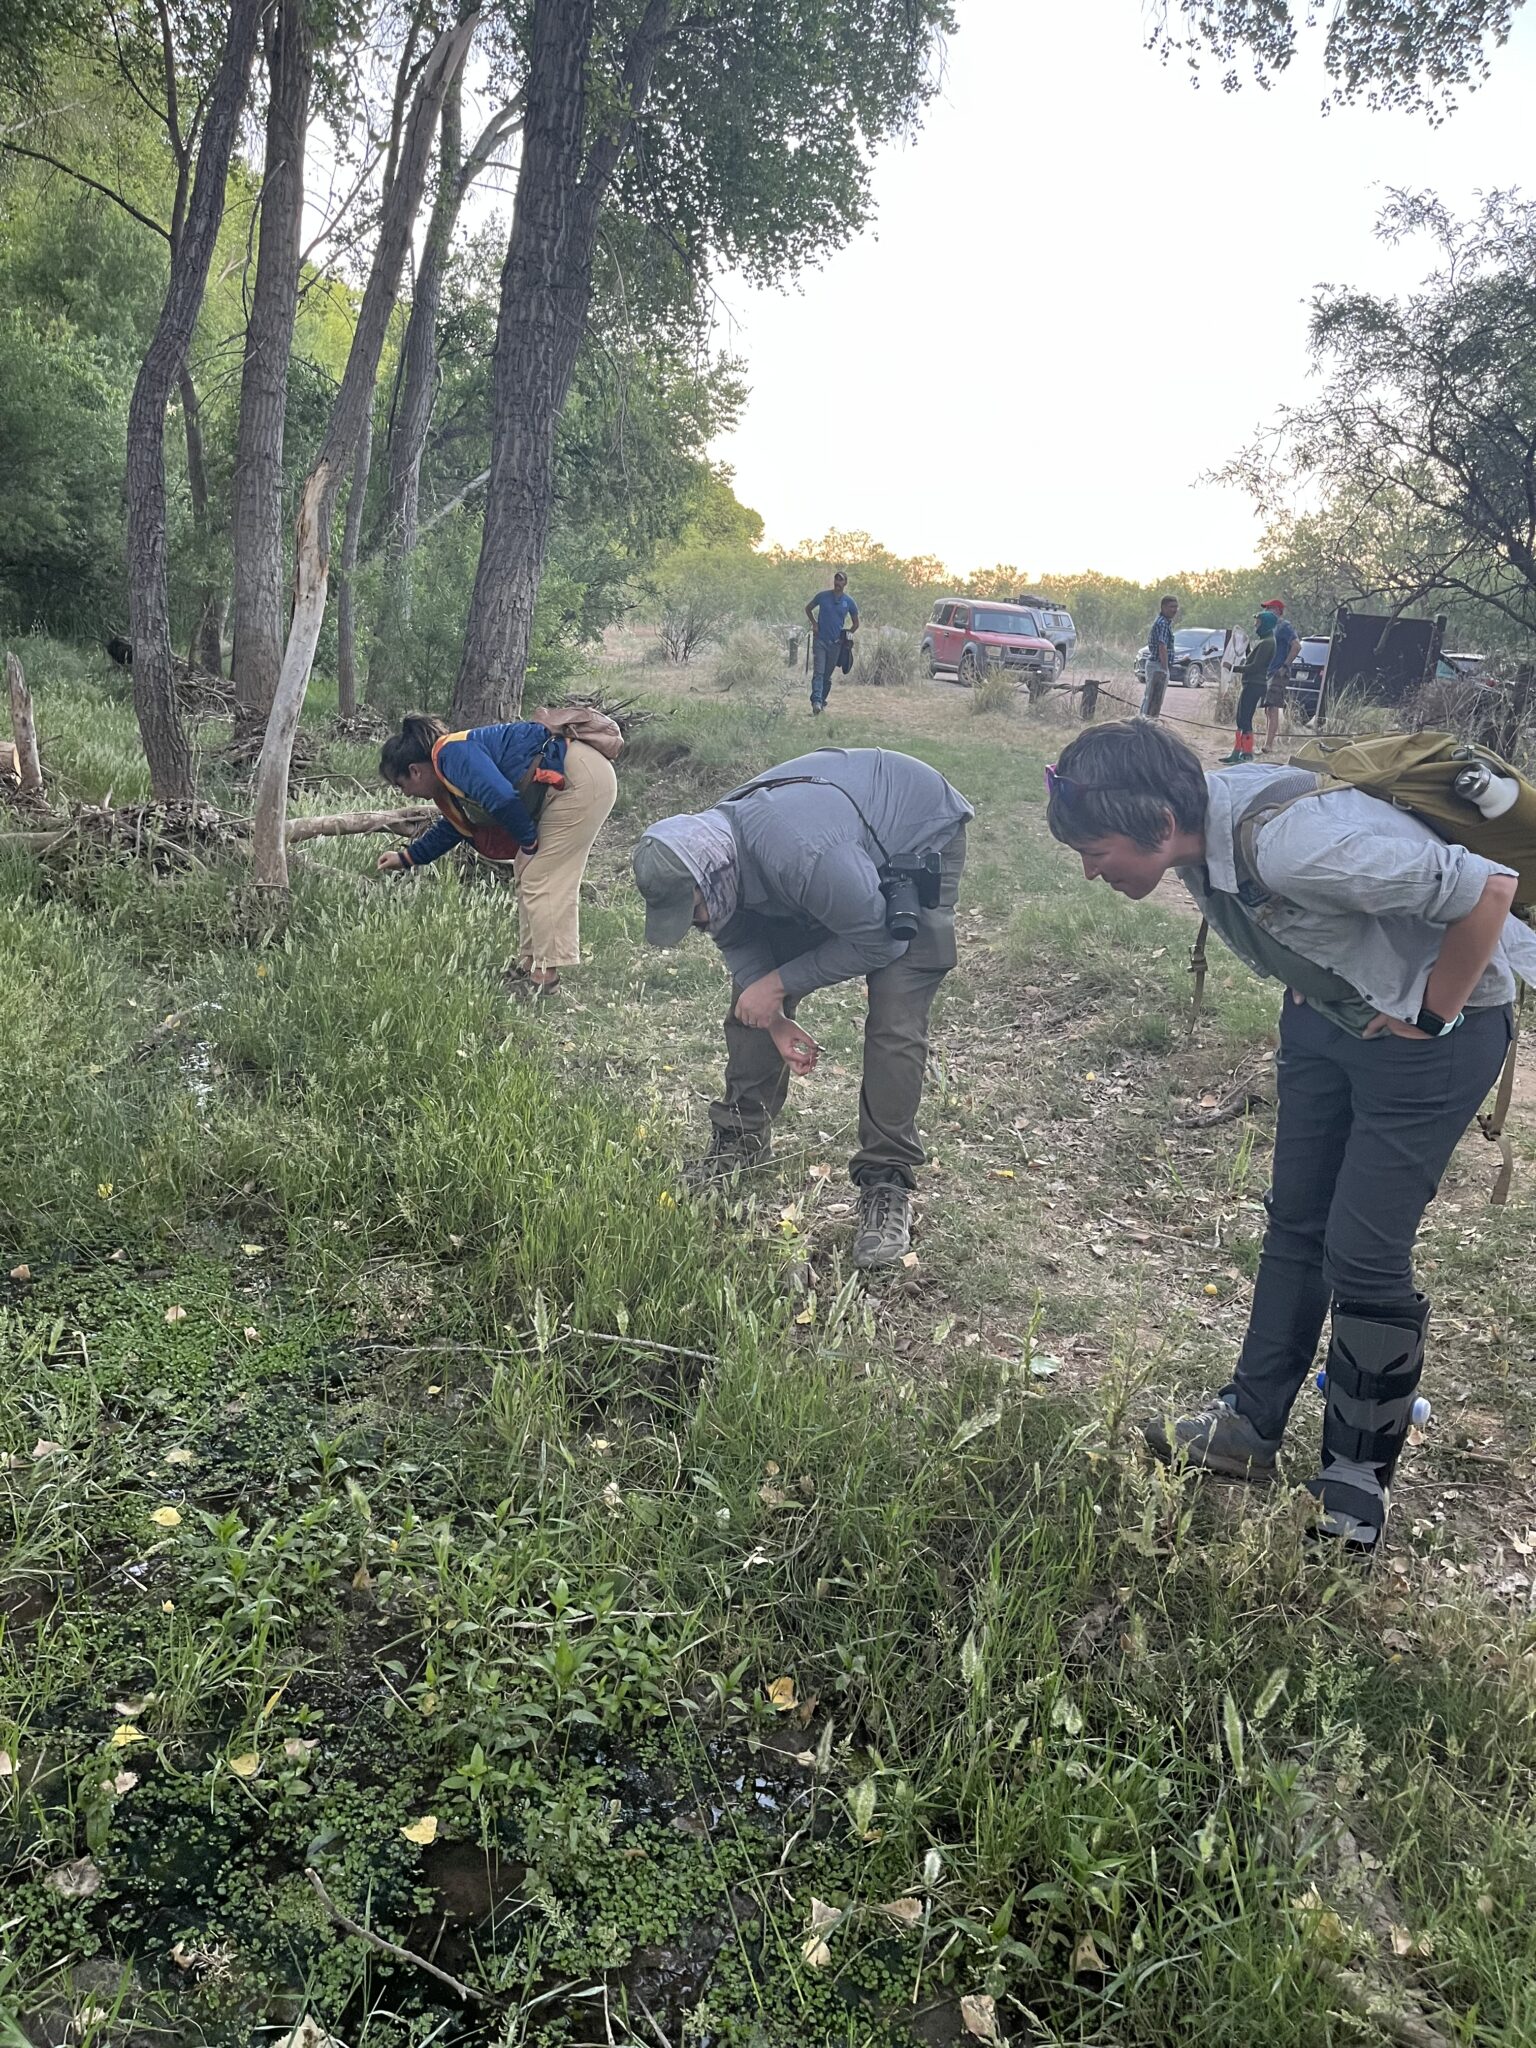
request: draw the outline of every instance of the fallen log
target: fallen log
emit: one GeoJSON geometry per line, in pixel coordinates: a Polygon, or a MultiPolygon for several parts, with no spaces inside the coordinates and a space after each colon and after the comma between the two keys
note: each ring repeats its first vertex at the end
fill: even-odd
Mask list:
{"type": "MultiPolygon", "coordinates": [[[[249,820],[221,814],[208,806],[184,807],[169,815],[165,807],[139,805],[114,810],[107,806],[86,808],[43,829],[0,833],[0,848],[43,853],[74,838],[88,845],[140,851],[153,847],[169,847],[179,824],[181,836],[205,845],[236,842],[249,836],[249,820]]],[[[437,813],[428,806],[289,817],[285,836],[289,846],[313,839],[375,833],[415,836],[437,813]]]]}
{"type": "Polygon", "coordinates": [[[287,844],[292,845],[309,839],[381,832],[409,836],[420,832],[430,821],[435,812],[425,806],[391,810],[361,810],[346,813],[291,817],[287,820],[285,834],[287,844]]]}

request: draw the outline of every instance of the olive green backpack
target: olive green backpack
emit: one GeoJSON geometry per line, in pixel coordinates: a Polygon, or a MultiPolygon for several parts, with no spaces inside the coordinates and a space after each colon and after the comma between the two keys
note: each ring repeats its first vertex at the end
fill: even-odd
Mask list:
{"type": "MultiPolygon", "coordinates": [[[[1353,787],[1415,815],[1449,843],[1464,845],[1481,856],[1517,872],[1514,911],[1528,914],[1536,905],[1536,785],[1494,753],[1440,732],[1427,731],[1356,738],[1312,738],[1290,757],[1290,766],[1319,775],[1318,789],[1353,787]],[[1502,816],[1492,820],[1454,790],[1457,776],[1470,765],[1479,764],[1517,784],[1517,800],[1502,816]]],[[[1502,1165],[1490,1198],[1496,1207],[1507,1200],[1514,1162],[1504,1128],[1512,1098],[1520,1019],[1517,1011],[1514,1034],[1491,1110],[1477,1119],[1486,1137],[1500,1146],[1502,1165]]],[[[1190,1021],[1191,1034],[1200,1011],[1206,968],[1207,925],[1203,919],[1189,962],[1196,981],[1190,1021]]],[[[1255,829],[1301,798],[1292,797],[1248,820],[1250,846],[1255,829]]]]}

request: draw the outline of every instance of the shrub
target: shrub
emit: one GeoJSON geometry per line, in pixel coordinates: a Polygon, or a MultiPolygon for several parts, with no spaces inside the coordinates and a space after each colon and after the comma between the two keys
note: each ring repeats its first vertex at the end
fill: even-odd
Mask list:
{"type": "Polygon", "coordinates": [[[714,671],[715,684],[721,691],[735,691],[745,695],[764,692],[783,692],[789,676],[783,644],[770,629],[760,626],[743,626],[732,632],[726,640],[717,659],[714,671]]]}
{"type": "Polygon", "coordinates": [[[864,631],[856,638],[854,666],[849,680],[873,687],[901,687],[916,680],[918,643],[914,635],[899,628],[880,626],[864,631]]]}
{"type": "Polygon", "coordinates": [[[973,714],[1011,713],[1016,702],[1017,690],[1015,682],[1004,670],[992,670],[979,677],[970,695],[970,709],[973,714]]]}

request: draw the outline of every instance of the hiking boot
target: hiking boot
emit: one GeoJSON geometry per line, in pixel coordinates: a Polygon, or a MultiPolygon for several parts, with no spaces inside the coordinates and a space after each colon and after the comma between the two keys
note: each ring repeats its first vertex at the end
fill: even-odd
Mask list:
{"type": "Polygon", "coordinates": [[[1266,1484],[1274,1481],[1279,1440],[1263,1438],[1226,1400],[1217,1398],[1197,1412],[1171,1419],[1155,1416],[1141,1425],[1145,1441],[1158,1459],[1167,1464],[1183,1464],[1244,1482],[1266,1484]]]}
{"type": "Polygon", "coordinates": [[[909,1250],[911,1234],[911,1194],[900,1182],[883,1181],[861,1187],[859,1195],[859,1216],[852,1254],[854,1266],[864,1270],[897,1264],[909,1250]]]}
{"type": "Polygon", "coordinates": [[[714,1127],[705,1155],[685,1166],[682,1177],[685,1187],[697,1192],[722,1185],[768,1164],[771,1158],[771,1135],[730,1132],[714,1127]]]}

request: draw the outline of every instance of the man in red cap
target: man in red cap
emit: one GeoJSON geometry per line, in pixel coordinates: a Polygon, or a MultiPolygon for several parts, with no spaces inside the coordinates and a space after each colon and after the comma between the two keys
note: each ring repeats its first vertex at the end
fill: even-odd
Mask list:
{"type": "Polygon", "coordinates": [[[1272,751],[1278,738],[1280,715],[1285,706],[1287,684],[1297,639],[1296,630],[1285,617],[1285,602],[1278,598],[1264,602],[1262,609],[1272,614],[1275,620],[1275,650],[1266,674],[1266,687],[1263,701],[1266,717],[1266,736],[1263,751],[1266,755],[1272,751]]]}

